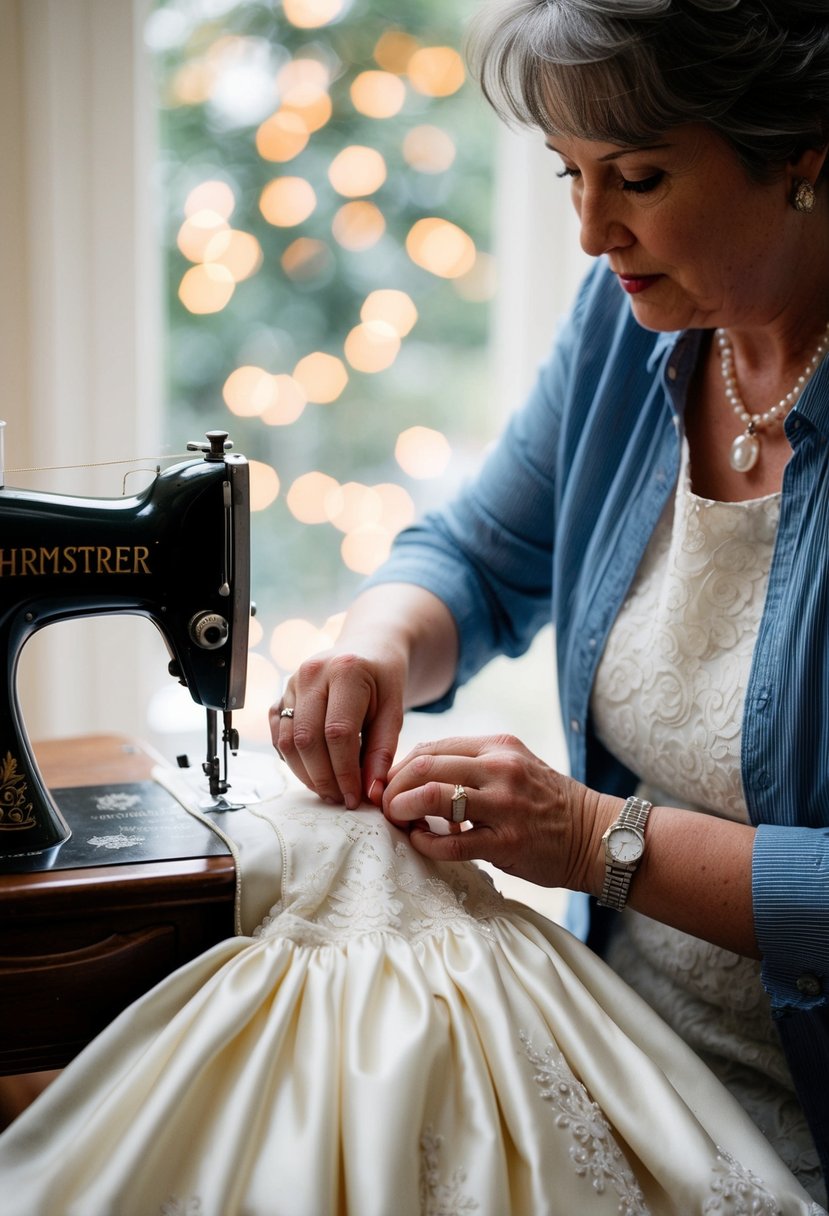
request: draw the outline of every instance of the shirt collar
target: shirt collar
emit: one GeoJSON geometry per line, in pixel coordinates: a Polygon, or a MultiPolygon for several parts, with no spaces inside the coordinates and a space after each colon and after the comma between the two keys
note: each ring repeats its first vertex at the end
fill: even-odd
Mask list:
{"type": "Polygon", "coordinates": [[[649,357],[647,365],[648,371],[653,372],[656,368],[657,364],[663,357],[668,350],[672,350],[682,336],[680,332],[660,332],[655,335],[653,348],[649,357]]]}
{"type": "Polygon", "coordinates": [[[656,335],[647,365],[649,371],[653,374],[659,374],[665,389],[670,407],[676,416],[681,417],[684,413],[691,379],[696,368],[703,331],[696,330],[673,332],[661,332],[656,335]]]}
{"type": "Polygon", "coordinates": [[[829,367],[825,358],[802,393],[791,413],[805,420],[815,428],[825,440],[829,438],[829,367]]]}

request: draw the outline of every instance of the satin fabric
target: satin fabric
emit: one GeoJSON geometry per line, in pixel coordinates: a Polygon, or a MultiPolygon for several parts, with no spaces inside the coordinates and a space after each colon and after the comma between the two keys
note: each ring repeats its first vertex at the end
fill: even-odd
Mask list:
{"type": "Polygon", "coordinates": [[[471,866],[432,866],[376,810],[344,811],[327,807],[291,784],[282,796],[258,812],[278,839],[282,863],[273,873],[273,907],[254,933],[225,941],[180,970],[123,1013],[0,1138],[0,1180],[17,1216],[501,1216],[740,1213],[793,1215],[819,1212],[730,1096],[673,1033],[580,942],[530,910],[500,898],[485,874],[471,866]]]}

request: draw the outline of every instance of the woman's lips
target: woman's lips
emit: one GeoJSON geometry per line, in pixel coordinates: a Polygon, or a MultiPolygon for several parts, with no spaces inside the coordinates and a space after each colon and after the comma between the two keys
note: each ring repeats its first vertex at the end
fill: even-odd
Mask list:
{"type": "Polygon", "coordinates": [[[645,290],[654,284],[654,283],[663,276],[657,274],[641,276],[618,274],[620,284],[627,293],[632,294],[637,294],[645,290]]]}

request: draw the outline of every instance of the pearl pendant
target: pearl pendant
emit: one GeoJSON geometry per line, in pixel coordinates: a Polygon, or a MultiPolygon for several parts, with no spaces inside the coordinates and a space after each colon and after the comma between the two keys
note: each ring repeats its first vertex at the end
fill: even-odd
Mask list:
{"type": "Polygon", "coordinates": [[[756,463],[759,455],[759,442],[755,435],[747,433],[742,433],[734,440],[731,447],[729,460],[732,468],[736,471],[745,473],[752,469],[756,463]]]}

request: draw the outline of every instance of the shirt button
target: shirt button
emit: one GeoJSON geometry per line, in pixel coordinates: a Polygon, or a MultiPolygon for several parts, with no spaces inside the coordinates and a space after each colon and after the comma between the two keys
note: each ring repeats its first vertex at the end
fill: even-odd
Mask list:
{"type": "Polygon", "coordinates": [[[675,366],[670,365],[667,370],[667,375],[669,380],[675,381],[677,377],[677,370],[675,366]]]}
{"type": "Polygon", "coordinates": [[[570,724],[570,728],[573,733],[578,734],[580,730],[580,725],[578,719],[572,718],[570,724]]]}
{"type": "Polygon", "coordinates": [[[811,973],[805,973],[798,977],[796,984],[797,989],[803,996],[816,997],[822,995],[822,983],[818,976],[811,973]]]}

